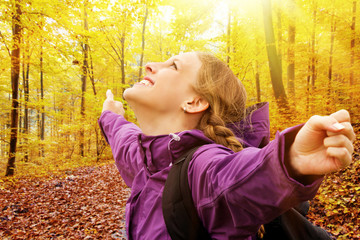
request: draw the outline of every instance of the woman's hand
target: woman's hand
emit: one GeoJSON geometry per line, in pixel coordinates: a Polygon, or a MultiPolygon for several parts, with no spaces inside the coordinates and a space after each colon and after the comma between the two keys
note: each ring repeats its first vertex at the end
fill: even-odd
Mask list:
{"type": "Polygon", "coordinates": [[[341,110],[328,116],[314,116],[310,118],[298,133],[290,149],[287,167],[291,176],[295,178],[307,175],[322,175],[337,171],[348,166],[352,162],[353,144],[355,138],[355,134],[350,123],[350,114],[345,110],[341,110]]]}
{"type": "Polygon", "coordinates": [[[124,116],[125,112],[124,108],[122,103],[118,101],[114,101],[114,96],[111,90],[107,90],[106,95],[107,98],[106,99],[103,104],[103,107],[102,112],[109,110],[117,114],[124,116]]]}

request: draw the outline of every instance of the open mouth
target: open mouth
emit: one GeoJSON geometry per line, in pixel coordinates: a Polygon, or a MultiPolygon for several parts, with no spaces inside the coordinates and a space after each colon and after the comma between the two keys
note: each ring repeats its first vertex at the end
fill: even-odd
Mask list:
{"type": "Polygon", "coordinates": [[[153,86],[154,84],[154,82],[148,77],[143,77],[145,78],[138,83],[140,85],[149,86],[153,86]]]}

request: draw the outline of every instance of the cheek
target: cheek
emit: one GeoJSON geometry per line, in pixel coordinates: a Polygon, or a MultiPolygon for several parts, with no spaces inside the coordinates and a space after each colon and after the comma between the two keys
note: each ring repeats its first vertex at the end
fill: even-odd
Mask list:
{"type": "Polygon", "coordinates": [[[160,95],[158,96],[164,99],[164,100],[168,99],[170,101],[182,101],[188,94],[189,93],[188,88],[184,83],[176,82],[168,82],[170,83],[165,86],[159,86],[159,87],[156,92],[160,95]]]}
{"type": "Polygon", "coordinates": [[[173,89],[163,90],[159,91],[158,93],[153,96],[153,101],[154,99],[155,103],[159,105],[159,107],[165,110],[166,109],[177,108],[181,103],[183,99],[183,96],[181,95],[179,90],[175,88],[171,88],[173,89]]]}

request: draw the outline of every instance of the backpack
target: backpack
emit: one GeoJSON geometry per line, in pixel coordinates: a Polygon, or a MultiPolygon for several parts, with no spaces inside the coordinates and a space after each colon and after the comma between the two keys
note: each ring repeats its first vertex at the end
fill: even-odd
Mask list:
{"type": "Polygon", "coordinates": [[[188,167],[194,153],[200,146],[198,146],[190,150],[175,161],[171,168],[165,183],[162,199],[162,207],[165,223],[168,231],[172,239],[194,240],[199,239],[203,240],[212,238],[203,226],[201,221],[198,215],[193,201],[191,192],[188,181],[188,167]]]}
{"type": "MultiPolygon", "coordinates": [[[[170,235],[172,240],[190,240],[201,239],[199,240],[211,239],[210,235],[202,224],[201,220],[198,215],[193,201],[191,192],[188,181],[188,167],[194,153],[201,146],[197,146],[187,152],[175,161],[171,168],[168,176],[166,180],[162,198],[162,210],[167,230],[170,235]]],[[[264,225],[265,229],[265,234],[263,240],[287,239],[292,240],[310,240],[314,239],[323,240],[331,240],[330,234],[321,228],[314,225],[305,218],[308,208],[308,202],[303,202],[300,205],[289,210],[269,223],[264,225]]]]}

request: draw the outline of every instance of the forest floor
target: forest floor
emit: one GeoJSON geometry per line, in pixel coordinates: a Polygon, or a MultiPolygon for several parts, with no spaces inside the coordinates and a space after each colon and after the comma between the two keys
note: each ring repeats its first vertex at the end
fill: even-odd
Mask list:
{"type": "MultiPolygon", "coordinates": [[[[0,178],[0,239],[117,239],[126,239],[124,214],[126,201],[130,193],[130,189],[123,182],[114,164],[108,164],[103,166],[93,167],[83,167],[72,170],[68,170],[61,174],[38,178],[0,178]]],[[[360,125],[354,127],[357,133],[357,140],[355,144],[354,162],[346,169],[338,173],[327,176],[315,199],[311,201],[311,206],[308,216],[310,220],[326,229],[339,239],[360,239],[360,177],[360,125]]]]}
{"type": "Polygon", "coordinates": [[[130,194],[130,189],[126,187],[117,170],[113,163],[98,167],[84,167],[67,171],[62,175],[51,176],[32,179],[25,178],[14,181],[3,181],[0,186],[0,239],[122,239],[126,239],[124,214],[126,201],[130,194]]]}

